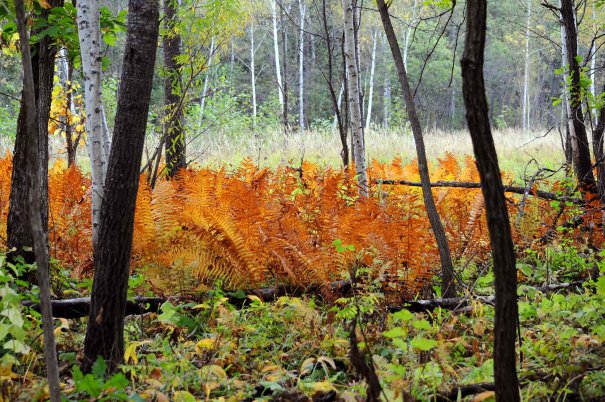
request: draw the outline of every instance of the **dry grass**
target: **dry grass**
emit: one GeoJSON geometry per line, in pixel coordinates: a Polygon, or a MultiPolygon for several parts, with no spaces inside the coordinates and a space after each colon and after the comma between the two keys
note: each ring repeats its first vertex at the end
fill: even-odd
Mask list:
{"type": "MultiPolygon", "coordinates": [[[[210,138],[205,138],[190,146],[190,156],[202,164],[230,164],[236,166],[244,158],[248,157],[262,165],[273,166],[289,162],[297,166],[302,158],[316,163],[336,166],[340,165],[340,141],[337,134],[324,131],[311,131],[286,135],[281,131],[274,130],[235,138],[220,132],[210,138]]],[[[530,132],[524,133],[519,130],[510,129],[494,132],[494,138],[499,157],[501,168],[512,173],[517,177],[521,176],[529,161],[535,159],[542,165],[558,168],[564,160],[561,144],[557,132],[530,132]]],[[[388,161],[400,156],[404,161],[414,160],[416,154],[414,142],[410,132],[401,130],[371,130],[365,134],[368,160],[388,161]]],[[[433,160],[449,152],[461,156],[472,153],[472,145],[468,132],[460,131],[450,132],[434,131],[426,134],[425,141],[429,159],[433,160]]]]}
{"type": "MultiPolygon", "coordinates": [[[[219,131],[205,134],[188,146],[189,158],[195,162],[204,165],[227,165],[238,166],[244,158],[250,158],[256,163],[266,166],[275,166],[279,164],[291,164],[298,166],[302,158],[321,165],[340,166],[340,144],[337,133],[326,131],[311,130],[303,133],[294,132],[287,135],[282,131],[274,129],[265,131],[252,132],[248,135],[234,135],[219,131]]],[[[560,140],[556,130],[549,133],[542,131],[524,133],[520,130],[509,129],[493,132],[501,168],[520,178],[528,162],[535,159],[540,165],[558,169],[564,159],[560,140]]],[[[400,156],[406,162],[415,159],[415,148],[413,139],[409,130],[369,130],[366,134],[367,160],[375,159],[384,162],[400,156]]],[[[461,156],[472,153],[472,146],[468,132],[460,131],[447,132],[441,131],[432,131],[425,134],[425,141],[429,159],[434,160],[448,152],[461,156]]],[[[58,137],[51,137],[51,148],[50,153],[52,160],[65,158],[64,145],[58,137]]],[[[79,149],[79,162],[86,171],[88,162],[84,144],[79,149]]],[[[13,145],[7,138],[0,138],[0,149],[3,155],[7,150],[12,150],[13,145]]],[[[153,150],[153,141],[149,142],[148,149],[153,150]]]]}

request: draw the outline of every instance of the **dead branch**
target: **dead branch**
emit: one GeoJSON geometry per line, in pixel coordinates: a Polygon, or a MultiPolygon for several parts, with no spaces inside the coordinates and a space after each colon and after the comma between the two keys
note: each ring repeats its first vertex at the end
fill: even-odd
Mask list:
{"type": "MultiPolygon", "coordinates": [[[[544,199],[553,201],[572,202],[578,204],[582,204],[584,200],[560,195],[540,190],[529,190],[528,194],[544,199]]],[[[438,181],[431,183],[431,187],[467,188],[474,188],[481,189],[481,183],[477,182],[438,181]]],[[[379,179],[374,181],[376,184],[391,185],[401,185],[415,187],[420,187],[422,183],[403,180],[383,180],[379,179]]],[[[510,193],[525,195],[527,190],[525,187],[509,185],[504,185],[504,191],[510,193]]]]}

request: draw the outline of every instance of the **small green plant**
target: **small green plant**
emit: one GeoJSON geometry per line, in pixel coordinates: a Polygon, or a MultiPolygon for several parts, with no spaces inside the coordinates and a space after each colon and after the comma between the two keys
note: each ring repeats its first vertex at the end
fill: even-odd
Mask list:
{"type": "Polygon", "coordinates": [[[129,394],[126,389],[130,383],[121,371],[106,378],[107,363],[100,357],[93,365],[92,372],[84,375],[81,371],[78,365],[73,366],[73,378],[77,394],[70,396],[76,397],[78,401],[142,401],[145,400],[136,394],[129,394]]]}

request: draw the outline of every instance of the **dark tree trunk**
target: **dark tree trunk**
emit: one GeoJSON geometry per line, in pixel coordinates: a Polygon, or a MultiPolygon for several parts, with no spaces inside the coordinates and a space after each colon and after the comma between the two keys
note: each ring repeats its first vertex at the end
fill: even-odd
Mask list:
{"type": "Polygon", "coordinates": [[[494,374],[497,401],[515,402],[520,400],[515,351],[516,325],[518,317],[517,296],[517,280],[513,242],[498,161],[489,122],[488,103],[486,98],[483,71],[486,28],[487,6],[486,0],[468,0],[467,5],[467,29],[464,52],[461,60],[464,98],[468,127],[471,134],[474,152],[482,184],[482,189],[485,201],[494,265],[496,305],[495,309],[494,374]]]}
{"type": "Polygon", "coordinates": [[[455,274],[447,237],[437,210],[432,192],[424,141],[421,126],[417,113],[413,94],[410,87],[403,59],[387,7],[384,0],[377,0],[377,3],[387,39],[389,43],[398,73],[398,77],[401,89],[404,96],[407,112],[411,125],[416,148],[419,171],[425,207],[438,248],[442,270],[442,296],[448,298],[456,296],[455,274]]]}
{"type": "Polygon", "coordinates": [[[105,184],[105,193],[101,210],[98,247],[95,251],[94,262],[95,272],[91,297],[91,306],[84,347],[83,371],[89,372],[93,364],[100,355],[108,362],[108,369],[112,372],[124,357],[124,322],[133,231],[134,211],[137,192],[154,69],[159,23],[159,0],[129,0],[129,6],[126,41],[112,147],[105,184]]]}
{"type": "Polygon", "coordinates": [[[573,131],[571,141],[574,167],[579,184],[583,191],[591,193],[596,193],[594,174],[593,176],[589,144],[582,108],[582,104],[580,66],[577,58],[578,54],[578,35],[574,9],[574,0],[561,0],[561,18],[566,34],[567,57],[570,70],[569,100],[571,112],[571,117],[573,125],[573,131]]]}
{"type": "Polygon", "coordinates": [[[164,10],[165,14],[164,18],[166,32],[163,38],[163,43],[165,74],[164,82],[166,119],[165,120],[165,146],[166,164],[168,176],[172,177],[177,173],[179,169],[186,167],[186,152],[184,122],[184,111],[182,101],[179,94],[181,90],[175,91],[175,87],[181,87],[182,83],[181,74],[179,70],[180,64],[176,59],[180,55],[181,41],[180,34],[174,30],[176,19],[176,14],[178,5],[176,0],[164,0],[164,10]]]}
{"type": "Polygon", "coordinates": [[[17,22],[20,39],[21,52],[24,75],[23,81],[22,110],[26,117],[25,121],[26,153],[27,162],[26,171],[29,178],[28,185],[28,215],[37,268],[37,273],[44,339],[44,350],[50,397],[51,402],[57,402],[61,401],[59,374],[55,344],[51,301],[48,247],[48,236],[42,219],[42,206],[46,204],[47,195],[40,184],[41,176],[38,160],[40,156],[40,121],[37,110],[33,69],[23,1],[16,0],[15,5],[17,22]]]}
{"type": "Polygon", "coordinates": [[[338,102],[338,97],[336,94],[336,90],[334,87],[334,53],[333,55],[334,49],[331,38],[331,33],[328,27],[328,17],[326,0],[322,0],[322,24],[324,31],[327,54],[328,71],[327,82],[333,109],[336,117],[339,133],[342,147],[341,152],[341,157],[345,170],[349,164],[349,153],[347,139],[347,134],[339,107],[338,102]]]}
{"type": "MultiPolygon", "coordinates": [[[[24,104],[24,95],[22,95],[21,106],[18,118],[15,145],[13,156],[13,167],[11,179],[11,188],[7,226],[7,239],[8,247],[16,249],[14,253],[10,253],[9,258],[13,259],[18,255],[22,255],[27,263],[34,262],[34,255],[32,251],[26,251],[25,248],[30,249],[33,245],[28,206],[28,196],[29,178],[27,174],[27,158],[26,153],[27,123],[24,104]]],[[[34,86],[38,115],[39,138],[38,145],[38,168],[40,172],[40,189],[42,194],[48,194],[48,123],[50,115],[50,111],[54,71],[54,60],[58,47],[52,44],[50,37],[46,36],[39,40],[32,50],[32,67],[34,82],[34,86]]],[[[40,206],[41,219],[44,231],[48,230],[48,202],[47,197],[43,195],[40,206]]],[[[50,4],[54,7],[59,7],[63,5],[63,0],[51,0],[50,4]]],[[[43,9],[40,18],[46,19],[50,13],[50,9],[43,9]]]]}
{"type": "MultiPolygon", "coordinates": [[[[81,132],[74,131],[72,126],[67,120],[65,127],[67,158],[68,167],[75,165],[77,156],[77,150],[81,136],[81,132]]],[[[69,59],[67,61],[68,66],[67,77],[66,95],[67,101],[66,107],[69,112],[73,101],[72,93],[73,89],[72,85],[73,79],[73,60],[69,59]]]]}

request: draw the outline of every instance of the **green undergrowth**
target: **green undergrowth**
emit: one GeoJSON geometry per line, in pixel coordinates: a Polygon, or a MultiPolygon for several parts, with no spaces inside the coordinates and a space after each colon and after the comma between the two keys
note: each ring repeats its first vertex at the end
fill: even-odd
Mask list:
{"type": "MultiPolygon", "coordinates": [[[[458,385],[492,382],[493,307],[475,300],[457,311],[438,309],[425,313],[413,313],[405,310],[389,313],[382,290],[386,287],[375,276],[373,267],[359,267],[354,274],[354,293],[342,296],[281,297],[274,302],[264,302],[255,296],[239,293],[245,306],[237,308],[228,302],[234,298],[217,287],[203,300],[194,302],[166,301],[159,313],[127,317],[125,361],[116,374],[105,378],[105,363],[98,360],[92,373],[83,375],[78,368],[87,319],[55,319],[63,395],[69,401],[133,400],[137,401],[258,400],[290,400],[304,396],[318,400],[359,401],[365,394],[365,380],[356,373],[349,361],[349,321],[356,316],[358,321],[356,337],[361,351],[372,359],[384,391],[381,398],[386,401],[429,400],[437,393],[448,392],[458,385]]],[[[520,332],[518,364],[523,400],[597,400],[605,394],[605,309],[605,265],[599,255],[578,252],[568,245],[552,247],[545,257],[528,252],[518,265],[521,282],[519,290],[520,332]],[[554,292],[545,291],[542,285],[564,280],[580,280],[582,285],[554,292]]],[[[44,373],[43,349],[39,314],[20,305],[22,300],[36,298],[36,289],[15,278],[23,275],[24,266],[3,264],[0,277],[0,400],[21,401],[43,400],[47,395],[44,373]]],[[[493,279],[490,267],[467,264],[460,276],[468,286],[462,292],[466,295],[493,294],[493,279]]],[[[88,288],[89,283],[77,284],[56,269],[53,273],[56,290],[66,297],[88,288]]],[[[144,276],[131,278],[131,286],[144,292],[144,276]]],[[[482,394],[484,401],[494,397],[489,391],[482,394]]]]}

